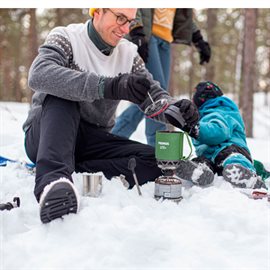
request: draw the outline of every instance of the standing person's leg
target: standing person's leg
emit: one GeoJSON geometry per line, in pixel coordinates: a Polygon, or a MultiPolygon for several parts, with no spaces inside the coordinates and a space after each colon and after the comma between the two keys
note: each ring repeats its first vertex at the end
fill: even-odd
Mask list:
{"type": "Polygon", "coordinates": [[[131,104],[128,108],[123,111],[119,117],[117,117],[115,125],[112,130],[111,133],[115,134],[116,135],[128,138],[135,132],[140,122],[143,118],[144,114],[139,108],[136,104],[131,104]]]}
{"type": "Polygon", "coordinates": [[[162,64],[163,73],[164,83],[164,87],[163,84],[161,85],[167,92],[168,90],[170,75],[171,56],[171,44],[166,41],[162,40],[161,39],[159,48],[160,54],[160,60],[162,64]]]}
{"type": "MultiPolygon", "coordinates": [[[[169,77],[170,59],[170,44],[167,42],[159,38],[152,35],[149,44],[149,54],[148,61],[146,65],[147,68],[152,75],[154,79],[160,82],[161,87],[165,90],[167,90],[168,81],[169,77]]],[[[166,125],[148,118],[146,118],[146,127],[145,131],[147,139],[148,144],[155,147],[155,135],[157,130],[166,130],[166,125]]]]}
{"type": "Polygon", "coordinates": [[[135,185],[131,170],[128,169],[128,163],[131,158],[135,158],[137,165],[135,169],[140,186],[141,185],[149,181],[154,181],[156,177],[161,176],[161,170],[157,167],[154,148],[150,146],[139,143],[104,131],[86,123],[81,122],[78,137],[78,142],[76,150],[76,171],[81,172],[95,172],[102,171],[107,178],[110,179],[115,176],[119,176],[121,174],[125,175],[126,179],[129,183],[131,188],[135,185]],[[85,140],[86,136],[89,140],[85,140]]]}
{"type": "Polygon", "coordinates": [[[41,207],[40,214],[41,220],[45,223],[69,213],[76,213],[78,209],[78,199],[75,188],[72,183],[71,175],[75,169],[75,162],[74,157],[77,134],[80,119],[78,103],[62,99],[48,95],[43,103],[41,113],[37,115],[30,128],[26,133],[25,143],[26,151],[29,157],[36,165],[36,175],[34,193],[41,207]]]}

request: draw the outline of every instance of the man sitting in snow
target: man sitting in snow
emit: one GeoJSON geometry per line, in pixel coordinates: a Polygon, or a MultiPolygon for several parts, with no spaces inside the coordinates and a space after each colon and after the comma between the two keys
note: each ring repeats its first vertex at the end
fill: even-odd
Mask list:
{"type": "MultiPolygon", "coordinates": [[[[132,174],[128,167],[129,158],[135,158],[137,164],[136,171],[138,180],[140,185],[152,181],[162,173],[156,164],[154,148],[109,133],[114,124],[115,111],[120,100],[127,100],[139,105],[143,111],[151,102],[147,92],[151,95],[154,100],[165,98],[172,101],[169,96],[152,77],[146,69],[143,61],[138,54],[136,45],[123,38],[129,31],[129,27],[135,18],[136,9],[118,9],[100,8],[89,10],[94,19],[88,21],[84,24],[72,24],[66,27],[57,27],[50,32],[44,44],[40,47],[39,52],[31,67],[29,74],[29,85],[35,92],[33,96],[32,105],[28,118],[23,127],[26,135],[25,144],[27,155],[36,165],[36,174],[34,194],[40,205],[40,220],[45,223],[69,213],[76,213],[78,209],[78,198],[71,176],[73,172],[95,172],[102,171],[108,180],[123,173],[131,188],[135,185],[132,174]]],[[[199,116],[196,107],[188,100],[189,106],[182,113],[187,122],[196,124],[199,116]]],[[[163,113],[156,118],[161,121],[166,121],[163,113]]],[[[181,101],[176,104],[181,112],[181,101]]]]}
{"type": "Polygon", "coordinates": [[[199,110],[200,118],[198,125],[190,134],[193,135],[193,143],[196,150],[197,157],[190,161],[182,161],[177,170],[177,174],[180,178],[193,181],[193,183],[202,186],[212,183],[214,179],[214,173],[222,174],[225,180],[237,187],[244,188],[260,188],[265,186],[262,180],[256,175],[256,171],[254,167],[250,152],[247,145],[245,131],[244,123],[237,106],[233,101],[223,95],[222,90],[215,84],[209,81],[201,82],[195,87],[195,92],[193,96],[193,101],[199,110]]]}

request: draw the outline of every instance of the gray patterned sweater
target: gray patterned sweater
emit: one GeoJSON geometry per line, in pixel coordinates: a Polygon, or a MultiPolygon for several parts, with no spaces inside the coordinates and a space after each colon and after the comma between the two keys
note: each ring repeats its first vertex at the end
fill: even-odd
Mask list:
{"type": "MultiPolygon", "coordinates": [[[[34,118],[42,108],[43,102],[47,94],[56,96],[65,99],[79,102],[81,118],[86,121],[108,131],[112,128],[114,124],[115,114],[119,101],[106,99],[103,99],[99,91],[99,84],[101,76],[108,76],[112,77],[122,73],[141,72],[146,74],[151,82],[151,90],[160,88],[160,84],[153,80],[152,76],[147,70],[142,60],[137,53],[137,47],[126,39],[122,39],[110,55],[102,54],[88,36],[87,27],[88,21],[84,24],[72,24],[66,27],[58,27],[52,30],[48,36],[45,42],[39,49],[38,55],[31,65],[28,81],[30,88],[35,92],[32,99],[32,105],[27,119],[23,126],[24,131],[28,130],[34,118]]],[[[143,111],[150,102],[145,102],[140,106],[143,111]]],[[[159,120],[164,121],[164,116],[159,116],[159,120]]],[[[163,95],[168,95],[165,91],[163,95]]]]}

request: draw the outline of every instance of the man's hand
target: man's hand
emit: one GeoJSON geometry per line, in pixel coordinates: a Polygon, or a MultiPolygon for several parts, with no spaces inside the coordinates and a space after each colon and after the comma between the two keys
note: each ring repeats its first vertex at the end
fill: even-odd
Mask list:
{"type": "Polygon", "coordinates": [[[139,26],[141,27],[137,27],[130,31],[129,36],[130,34],[131,40],[132,42],[138,46],[138,52],[141,57],[146,64],[148,57],[148,43],[145,35],[143,29],[143,27],[139,26]]]}
{"type": "Polygon", "coordinates": [[[207,64],[210,60],[211,56],[211,49],[208,42],[204,41],[202,36],[200,32],[200,30],[199,30],[194,33],[193,33],[192,37],[192,41],[197,49],[200,55],[200,65],[202,65],[206,62],[207,64]]]}
{"type": "Polygon", "coordinates": [[[192,137],[196,138],[198,134],[198,129],[199,113],[197,108],[190,100],[186,99],[182,99],[182,100],[176,102],[169,106],[167,110],[165,111],[165,115],[169,123],[170,123],[176,127],[177,127],[188,133],[192,137]],[[179,115],[176,115],[177,111],[174,111],[176,110],[169,107],[173,106],[178,108],[178,111],[179,115]]]}
{"type": "Polygon", "coordinates": [[[146,76],[144,75],[133,73],[129,74],[121,74],[115,77],[111,78],[103,78],[103,84],[104,90],[103,95],[105,99],[122,100],[127,100],[132,102],[136,104],[140,104],[145,100],[147,95],[147,91],[149,91],[150,87],[150,83],[146,76]]]}

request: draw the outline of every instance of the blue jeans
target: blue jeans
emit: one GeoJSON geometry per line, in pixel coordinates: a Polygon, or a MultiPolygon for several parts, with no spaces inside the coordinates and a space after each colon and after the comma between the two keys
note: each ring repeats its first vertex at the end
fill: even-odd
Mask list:
{"type": "MultiPolygon", "coordinates": [[[[152,35],[149,42],[149,55],[146,67],[153,76],[154,80],[159,81],[162,88],[167,91],[168,84],[169,80],[170,68],[170,43],[152,35]]],[[[136,129],[140,122],[143,118],[144,114],[137,105],[132,104],[116,119],[116,123],[111,132],[120,136],[129,138],[136,129]]],[[[146,133],[147,143],[152,146],[155,146],[155,134],[157,130],[166,130],[166,125],[148,118],[146,118],[145,135],[146,133]]]]}

